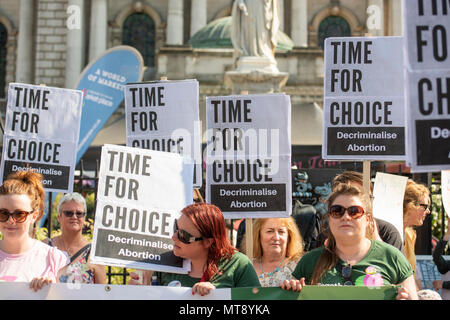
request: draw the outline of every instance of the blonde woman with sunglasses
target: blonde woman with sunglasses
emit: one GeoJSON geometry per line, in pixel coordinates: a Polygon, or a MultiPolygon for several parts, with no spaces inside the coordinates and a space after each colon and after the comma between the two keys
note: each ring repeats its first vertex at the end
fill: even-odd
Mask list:
{"type": "Polygon", "coordinates": [[[63,252],[30,237],[30,231],[35,223],[40,220],[43,214],[45,194],[42,182],[42,175],[31,171],[11,173],[0,187],[0,231],[3,237],[0,241],[0,281],[13,282],[30,282],[30,288],[36,291],[42,288],[44,284],[55,283],[62,268],[70,262],[68,258],[63,252]]]}
{"type": "Polygon", "coordinates": [[[373,232],[373,220],[370,197],[359,189],[342,183],[329,197],[328,202],[329,234],[325,247],[316,248],[303,256],[292,274],[295,279],[283,283],[282,288],[289,290],[301,291],[302,286],[309,284],[316,285],[320,284],[327,285],[349,285],[375,287],[392,284],[400,285],[396,299],[418,299],[415,287],[412,268],[402,253],[396,248],[383,242],[374,239],[373,232]]]}

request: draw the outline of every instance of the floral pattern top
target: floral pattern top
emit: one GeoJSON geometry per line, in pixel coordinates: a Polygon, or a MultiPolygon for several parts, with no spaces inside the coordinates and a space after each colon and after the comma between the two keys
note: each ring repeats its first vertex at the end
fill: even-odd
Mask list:
{"type": "MultiPolygon", "coordinates": [[[[269,273],[266,272],[258,275],[259,280],[262,287],[279,287],[285,280],[289,280],[293,279],[292,273],[295,269],[298,262],[298,260],[291,260],[284,265],[280,267],[269,273]]],[[[254,263],[260,264],[259,260],[254,259],[254,263]]]]}
{"type": "MultiPolygon", "coordinates": [[[[71,256],[71,263],[67,267],[64,273],[60,275],[58,281],[62,283],[76,283],[91,284],[95,283],[94,274],[93,270],[89,268],[88,260],[90,252],[91,247],[89,246],[80,254],[74,260],[71,256]]],[[[51,240],[48,244],[52,246],[51,240]]]]}

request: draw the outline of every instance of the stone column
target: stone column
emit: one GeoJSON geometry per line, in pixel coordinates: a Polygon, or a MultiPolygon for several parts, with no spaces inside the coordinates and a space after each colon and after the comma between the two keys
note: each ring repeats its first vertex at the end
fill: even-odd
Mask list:
{"type": "Polygon", "coordinates": [[[193,35],[207,24],[207,0],[192,0],[191,7],[191,15],[190,36],[192,37],[193,35]]]}
{"type": "Polygon", "coordinates": [[[295,0],[291,2],[292,7],[291,10],[291,37],[296,47],[308,47],[308,27],[307,4],[307,0],[295,0]]]}
{"type": "Polygon", "coordinates": [[[34,83],[33,74],[34,67],[33,46],[33,32],[35,25],[34,20],[35,0],[20,0],[20,9],[18,37],[17,59],[16,66],[16,82],[27,83],[34,83]]]}
{"type": "Polygon", "coordinates": [[[367,15],[367,19],[366,23],[368,32],[371,36],[384,36],[384,9],[383,0],[368,0],[368,6],[366,11],[367,15]]]}
{"type": "Polygon", "coordinates": [[[183,0],[169,0],[168,7],[167,29],[166,40],[167,45],[182,45],[183,43],[183,0]]]}
{"type": "Polygon", "coordinates": [[[92,0],[91,7],[90,31],[89,48],[89,61],[94,59],[105,51],[107,47],[107,0],[92,0]]]}
{"type": "Polygon", "coordinates": [[[279,30],[284,32],[285,31],[284,16],[284,0],[280,0],[278,1],[279,5],[278,11],[279,19],[279,30]]]}
{"type": "Polygon", "coordinates": [[[68,0],[68,10],[69,18],[73,18],[75,21],[67,21],[66,52],[65,87],[67,88],[74,89],[83,67],[84,63],[84,45],[85,23],[83,19],[84,15],[84,0],[68,0]]]}

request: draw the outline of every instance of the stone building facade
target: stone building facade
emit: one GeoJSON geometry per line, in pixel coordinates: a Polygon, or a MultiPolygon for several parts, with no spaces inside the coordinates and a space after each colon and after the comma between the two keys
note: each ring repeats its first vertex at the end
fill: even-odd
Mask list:
{"type": "MultiPolygon", "coordinates": [[[[0,5],[0,86],[5,89],[0,92],[0,104],[4,112],[8,82],[20,82],[60,87],[74,88],[83,68],[107,49],[122,44],[136,45],[143,55],[147,68],[144,79],[158,79],[164,76],[170,80],[194,78],[200,82],[200,114],[205,124],[205,97],[231,94],[230,89],[224,81],[225,72],[233,69],[233,48],[220,46],[196,47],[191,41],[195,35],[219,19],[231,15],[232,0],[14,0],[1,0],[0,5]],[[136,33],[145,41],[145,45],[132,39],[136,33]]],[[[277,50],[276,55],[279,71],[288,73],[289,77],[283,91],[291,96],[292,110],[292,145],[297,146],[320,146],[322,130],[323,79],[323,57],[322,40],[328,36],[380,36],[401,35],[401,0],[280,0],[280,28],[292,44],[289,49],[277,50]]],[[[100,146],[104,143],[125,144],[125,121],[120,119],[123,112],[119,109],[115,115],[115,125],[104,128],[93,142],[92,147],[100,146]]],[[[211,39],[213,43],[220,43],[221,39],[211,39]]]]}

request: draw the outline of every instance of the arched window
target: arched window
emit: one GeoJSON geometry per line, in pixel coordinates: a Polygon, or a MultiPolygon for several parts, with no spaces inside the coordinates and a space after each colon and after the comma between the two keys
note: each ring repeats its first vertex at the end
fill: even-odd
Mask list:
{"type": "Polygon", "coordinates": [[[134,47],[143,55],[144,65],[148,67],[155,67],[155,24],[151,17],[144,13],[133,13],[126,18],[123,24],[122,37],[122,44],[134,47]]]}
{"type": "Polygon", "coordinates": [[[5,97],[6,75],[6,64],[7,48],[6,43],[7,45],[7,38],[8,36],[6,27],[2,24],[0,22],[0,98],[4,98],[5,97]]]}
{"type": "Polygon", "coordinates": [[[323,50],[324,48],[324,40],[329,37],[344,37],[351,36],[351,29],[349,23],[343,18],[339,16],[328,16],[320,23],[318,31],[318,43],[323,50]]]}

